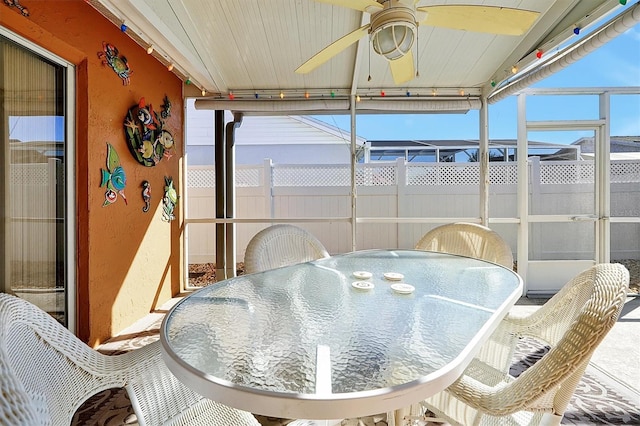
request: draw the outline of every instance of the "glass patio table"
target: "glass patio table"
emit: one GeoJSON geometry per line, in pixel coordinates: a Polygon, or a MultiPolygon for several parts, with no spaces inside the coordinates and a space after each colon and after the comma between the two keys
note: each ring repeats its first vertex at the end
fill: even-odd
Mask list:
{"type": "Polygon", "coordinates": [[[458,378],[482,344],[522,294],[522,279],[514,272],[496,264],[460,256],[416,250],[365,250],[224,280],[198,290],[178,302],[165,317],[161,329],[163,359],[178,379],[202,395],[229,406],[267,416],[323,420],[356,417],[402,409],[442,390],[458,378]]]}

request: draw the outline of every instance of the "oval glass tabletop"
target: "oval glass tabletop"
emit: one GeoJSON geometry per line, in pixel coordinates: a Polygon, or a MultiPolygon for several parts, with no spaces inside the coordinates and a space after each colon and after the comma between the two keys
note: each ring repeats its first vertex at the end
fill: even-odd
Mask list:
{"type": "Polygon", "coordinates": [[[459,256],[412,250],[371,250],[351,253],[221,281],[199,290],[180,301],[166,316],[161,333],[164,357],[171,371],[186,384],[203,395],[222,403],[259,414],[291,418],[333,419],[387,411],[416,402],[445,388],[457,378],[494,327],[522,294],[522,280],[514,272],[495,264],[459,256]],[[354,285],[354,270],[371,272],[366,291],[354,285]],[[384,278],[389,271],[404,275],[401,283],[384,278]]]}

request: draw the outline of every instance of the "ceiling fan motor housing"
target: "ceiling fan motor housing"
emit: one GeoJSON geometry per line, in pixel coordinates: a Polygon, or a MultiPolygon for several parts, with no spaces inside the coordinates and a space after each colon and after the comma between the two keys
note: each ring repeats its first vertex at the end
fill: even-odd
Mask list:
{"type": "Polygon", "coordinates": [[[389,60],[395,60],[405,55],[410,51],[415,39],[417,30],[417,26],[414,9],[408,7],[402,3],[395,0],[390,0],[385,3],[384,9],[371,15],[371,23],[370,36],[374,51],[389,60]]]}

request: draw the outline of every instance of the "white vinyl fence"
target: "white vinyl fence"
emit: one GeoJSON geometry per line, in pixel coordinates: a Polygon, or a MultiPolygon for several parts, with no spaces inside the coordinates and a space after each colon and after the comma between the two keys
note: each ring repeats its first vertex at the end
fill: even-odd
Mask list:
{"type": "MultiPolygon", "coordinates": [[[[236,218],[337,218],[333,221],[295,223],[316,235],[332,254],[351,251],[351,227],[348,222],[336,219],[351,217],[351,178],[350,165],[298,165],[272,164],[269,159],[261,165],[236,167],[236,218]]],[[[398,162],[357,164],[356,173],[357,197],[357,218],[444,218],[479,217],[479,163],[406,163],[399,159],[398,162]]],[[[540,162],[535,156],[529,162],[530,198],[530,214],[592,214],[594,204],[594,163],[590,161],[560,161],[540,162]]],[[[355,243],[358,249],[379,248],[412,248],[423,234],[437,224],[431,223],[358,223],[355,243]]],[[[611,161],[611,216],[640,217],[640,161],[634,160],[611,161]]],[[[517,218],[517,164],[492,162],[490,166],[490,218],[517,218]]],[[[193,166],[188,168],[186,205],[188,219],[215,218],[215,174],[213,166],[193,166]]],[[[579,234],[559,225],[551,239],[531,238],[530,257],[537,259],[569,259],[590,256],[582,246],[579,234]]],[[[215,224],[193,223],[188,226],[188,251],[189,263],[215,262],[215,224]]],[[[640,259],[640,237],[637,224],[612,226],[611,259],[640,259]]],[[[252,236],[271,223],[238,223],[236,227],[236,254],[238,261],[242,261],[246,245],[252,236]]],[[[516,224],[491,224],[510,244],[515,254],[517,237],[516,224]]]]}

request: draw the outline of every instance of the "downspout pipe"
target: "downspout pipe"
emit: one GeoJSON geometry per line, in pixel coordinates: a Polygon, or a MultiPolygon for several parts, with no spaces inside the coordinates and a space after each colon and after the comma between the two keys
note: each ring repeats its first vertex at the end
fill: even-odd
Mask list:
{"type": "MultiPolygon", "coordinates": [[[[225,212],[226,218],[235,218],[236,214],[235,193],[235,130],[241,126],[243,117],[243,113],[235,112],[233,115],[233,121],[226,123],[225,136],[225,168],[226,172],[225,189],[225,212]]],[[[232,223],[227,223],[225,232],[226,240],[226,277],[228,278],[236,276],[236,224],[232,223]]]]}
{"type": "MultiPolygon", "coordinates": [[[[224,122],[224,110],[215,110],[214,115],[214,153],[215,157],[214,161],[215,167],[215,213],[217,219],[222,219],[226,216],[225,193],[225,162],[225,142],[224,133],[225,129],[224,122]]],[[[216,249],[215,254],[216,280],[218,281],[226,278],[225,273],[226,268],[225,263],[225,246],[225,224],[219,223],[215,225],[215,233],[216,249]]]]}

